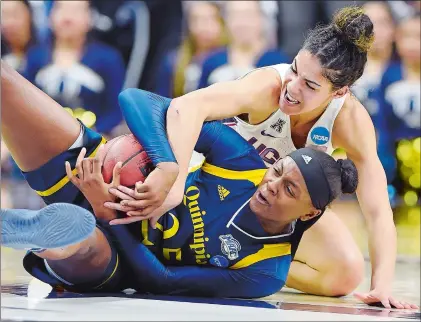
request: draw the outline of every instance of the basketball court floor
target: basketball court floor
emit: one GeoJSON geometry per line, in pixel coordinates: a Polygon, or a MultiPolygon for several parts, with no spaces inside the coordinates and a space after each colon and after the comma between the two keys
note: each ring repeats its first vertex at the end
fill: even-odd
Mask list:
{"type": "MultiPolygon", "coordinates": [[[[24,252],[1,248],[1,321],[141,321],[145,320],[178,321],[407,321],[420,320],[420,311],[385,309],[367,306],[358,302],[352,295],[340,298],[328,298],[306,295],[292,289],[285,288],[280,292],[269,297],[257,300],[213,299],[142,295],[132,293],[120,294],[84,295],[66,292],[62,293],[52,292],[49,286],[29,276],[22,267],[21,260],[24,252]]],[[[419,252],[420,236],[419,223],[408,225],[404,223],[398,224],[398,259],[393,287],[395,297],[420,305],[420,257],[419,252]]],[[[367,249],[366,234],[362,217],[354,201],[337,203],[335,210],[347,224],[364,253],[367,249]]],[[[366,260],[366,278],[357,290],[364,292],[369,289],[371,265],[366,260]]]]}

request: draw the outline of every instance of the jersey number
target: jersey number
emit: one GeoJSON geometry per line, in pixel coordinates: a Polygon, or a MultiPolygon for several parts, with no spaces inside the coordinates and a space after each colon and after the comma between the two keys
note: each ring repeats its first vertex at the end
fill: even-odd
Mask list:
{"type": "MultiPolygon", "coordinates": [[[[161,224],[157,223],[156,225],[157,229],[163,233],[163,239],[169,239],[176,235],[179,229],[179,223],[178,218],[171,213],[169,213],[173,220],[173,224],[171,228],[165,230],[161,224]]],[[[163,248],[163,255],[165,259],[170,260],[172,256],[175,260],[180,261],[182,256],[180,248],[163,248]]],[[[152,246],[155,244],[149,240],[148,237],[149,221],[144,219],[141,223],[141,230],[143,239],[142,242],[145,246],[152,246]]]]}

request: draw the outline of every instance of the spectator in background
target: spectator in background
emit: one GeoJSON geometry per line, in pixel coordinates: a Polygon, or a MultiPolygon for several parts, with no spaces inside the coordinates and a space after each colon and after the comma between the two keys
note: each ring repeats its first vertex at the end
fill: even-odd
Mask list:
{"type": "Polygon", "coordinates": [[[231,1],[225,3],[225,17],[230,39],[230,43],[227,48],[209,56],[203,64],[202,74],[199,84],[199,88],[206,87],[214,83],[224,81],[233,80],[244,75],[255,68],[282,63],[291,62],[288,57],[277,49],[270,48],[265,33],[265,16],[258,1],[231,1]]]}
{"type": "Polygon", "coordinates": [[[31,8],[28,1],[23,0],[21,1],[3,1],[1,5],[1,32],[2,36],[1,45],[2,43],[1,52],[2,59],[19,72],[22,73],[26,66],[26,57],[28,48],[35,43],[35,35],[33,25],[31,8]]]}
{"type": "Polygon", "coordinates": [[[394,176],[396,171],[394,154],[394,150],[390,148],[388,136],[388,131],[385,127],[384,113],[379,108],[379,88],[381,80],[387,68],[396,61],[397,57],[394,47],[395,31],[395,25],[390,8],[386,2],[382,1],[370,1],[363,5],[365,12],[369,17],[373,23],[375,36],[374,41],[368,53],[367,63],[363,75],[352,87],[352,91],[367,110],[371,117],[376,130],[378,145],[378,154],[390,183],[394,176]]]}
{"type": "Polygon", "coordinates": [[[62,105],[70,108],[76,116],[89,126],[95,126],[96,130],[106,135],[110,135],[111,131],[123,120],[119,107],[117,97],[123,86],[125,71],[123,60],[120,53],[115,49],[109,46],[93,40],[88,34],[92,25],[90,5],[89,1],[54,1],[50,16],[52,34],[51,41],[46,45],[34,47],[28,53],[28,60],[25,77],[62,105]]]}
{"type": "Polygon", "coordinates": [[[207,1],[201,1],[197,2],[189,2],[186,7],[187,17],[187,34],[179,48],[168,53],[162,63],[159,74],[156,93],[166,97],[177,97],[194,90],[197,89],[202,67],[202,63],[209,53],[215,50],[227,45],[227,38],[221,12],[219,6],[214,3],[207,1]]]}
{"type": "Polygon", "coordinates": [[[401,178],[396,180],[394,184],[401,193],[404,184],[409,183],[411,187],[419,190],[420,186],[420,170],[419,166],[420,156],[419,146],[421,125],[420,102],[421,98],[420,91],[420,47],[421,25],[420,14],[419,13],[408,16],[398,23],[396,35],[396,45],[401,61],[390,65],[384,75],[380,88],[380,109],[385,115],[387,123],[387,130],[389,133],[389,143],[393,144],[402,140],[405,140],[398,144],[397,155],[400,174],[401,178]],[[407,139],[418,139],[418,143],[409,143],[407,139]]]}

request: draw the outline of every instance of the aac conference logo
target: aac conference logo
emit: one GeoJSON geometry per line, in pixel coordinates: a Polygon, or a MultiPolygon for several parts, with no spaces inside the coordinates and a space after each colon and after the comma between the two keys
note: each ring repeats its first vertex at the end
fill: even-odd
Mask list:
{"type": "Polygon", "coordinates": [[[326,144],[329,140],[330,136],[329,130],[327,128],[323,127],[317,127],[313,129],[311,133],[311,137],[312,141],[318,145],[322,145],[326,144]]]}

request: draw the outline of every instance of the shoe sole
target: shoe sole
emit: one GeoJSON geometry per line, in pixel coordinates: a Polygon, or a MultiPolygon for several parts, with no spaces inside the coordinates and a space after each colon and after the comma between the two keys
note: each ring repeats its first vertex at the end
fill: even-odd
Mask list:
{"type": "Polygon", "coordinates": [[[96,220],[92,213],[85,209],[71,204],[59,203],[55,203],[38,210],[12,209],[2,209],[0,218],[1,228],[1,238],[2,246],[18,249],[39,248],[44,249],[65,247],[79,242],[87,238],[94,231],[96,224],[96,220]]]}

